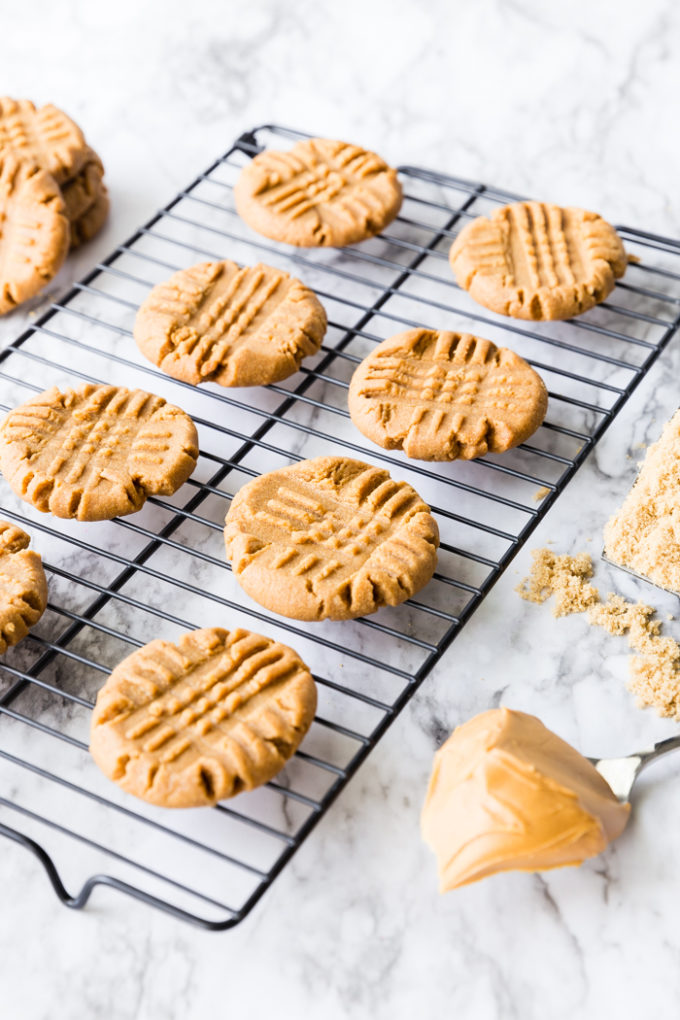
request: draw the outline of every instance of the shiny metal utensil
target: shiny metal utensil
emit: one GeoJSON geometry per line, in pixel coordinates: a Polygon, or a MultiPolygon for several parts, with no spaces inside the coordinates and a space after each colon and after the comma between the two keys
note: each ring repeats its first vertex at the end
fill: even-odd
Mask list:
{"type": "Polygon", "coordinates": [[[640,772],[651,762],[665,754],[676,749],[680,748],[680,735],[657,742],[651,749],[620,758],[602,759],[588,758],[609,785],[618,800],[625,802],[629,800],[631,791],[640,772]]]}
{"type": "MultiPolygon", "coordinates": [[[[624,802],[628,801],[634,784],[640,772],[652,761],[668,752],[680,748],[680,736],[664,739],[649,750],[637,753],[626,757],[609,759],[588,759],[602,775],[618,799],[624,802]]],[[[621,570],[650,585],[680,598],[680,594],[655,583],[650,578],[611,560],[603,551],[600,558],[609,565],[621,570]]]]}
{"type": "Polygon", "coordinates": [[[643,582],[669,594],[675,595],[680,600],[680,592],[674,591],[656,583],[646,576],[626,566],[624,566],[610,559],[603,550],[601,554],[601,560],[609,565],[630,575],[643,582]]]}

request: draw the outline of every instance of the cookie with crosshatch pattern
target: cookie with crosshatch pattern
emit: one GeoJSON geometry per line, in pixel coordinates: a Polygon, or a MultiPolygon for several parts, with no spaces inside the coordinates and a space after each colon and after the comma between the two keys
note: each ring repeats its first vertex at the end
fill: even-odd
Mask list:
{"type": "Polygon", "coordinates": [[[0,100],[0,154],[10,151],[23,161],[37,165],[51,174],[58,185],[62,185],[76,176],[88,160],[89,150],[81,130],[64,112],[51,103],[38,108],[29,100],[17,100],[4,96],[0,100]]]}
{"type": "Polygon", "coordinates": [[[47,585],[40,554],[28,549],[30,538],[23,530],[5,521],[0,521],[0,654],[4,653],[8,647],[16,644],[26,636],[29,630],[41,617],[47,605],[47,585]]]}
{"type": "Polygon", "coordinates": [[[320,457],[262,475],[242,487],[234,498],[226,517],[224,533],[227,554],[238,582],[255,601],[278,614],[303,620],[350,619],[377,611],[382,606],[400,604],[420,590],[430,580],[435,570],[439,540],[438,528],[428,506],[408,483],[394,481],[387,471],[356,460],[340,457],[320,457]]]}
{"type": "Polygon", "coordinates": [[[155,395],[142,391],[104,385],[88,384],[61,392],[54,386],[9,412],[0,427],[0,470],[16,495],[43,512],[52,512],[55,516],[88,521],[104,520],[138,511],[150,495],[174,493],[193,472],[198,458],[198,438],[192,419],[183,411],[155,395]]]}
{"type": "Polygon", "coordinates": [[[57,274],[67,256],[70,240],[70,230],[61,193],[53,177],[38,165],[19,159],[13,152],[0,152],[0,315],[13,310],[20,303],[35,295],[57,274]]]}
{"type": "Polygon", "coordinates": [[[495,210],[490,217],[478,217],[464,227],[450,248],[450,262],[459,285],[468,291],[474,300],[497,313],[527,320],[549,320],[564,319],[584,312],[604,300],[613,289],[616,280],[624,275],[628,260],[622,241],[615,229],[599,215],[580,209],[533,201],[514,203],[495,210]]]}
{"type": "Polygon", "coordinates": [[[125,791],[151,803],[168,808],[207,806],[270,781],[297,749],[313,720],[317,701],[315,681],[296,652],[278,642],[243,629],[204,628],[183,634],[176,643],[156,639],[119,662],[98,694],[91,724],[90,751],[99,768],[125,791]]]}
{"type": "Polygon", "coordinates": [[[316,295],[299,280],[282,271],[263,264],[242,268],[230,260],[218,262],[205,262],[177,272],[167,280],[154,287],[139,309],[134,326],[134,337],[141,352],[169,375],[195,385],[212,381],[226,387],[264,385],[283,380],[298,370],[303,359],[319,350],[327,325],[326,313],[316,295]]]}
{"type": "Polygon", "coordinates": [[[348,403],[352,421],[361,432],[378,445],[388,449],[402,449],[410,458],[439,461],[477,458],[489,452],[501,453],[524,442],[542,424],[547,408],[547,390],[540,376],[516,353],[469,334],[421,329],[414,329],[386,339],[358,366],[351,380],[348,403]]]}
{"type": "Polygon", "coordinates": [[[402,204],[402,191],[396,170],[390,167],[376,154],[354,145],[329,139],[315,138],[298,142],[288,151],[264,150],[243,168],[233,191],[237,212],[253,229],[270,238],[299,246],[341,246],[358,242],[379,233],[395,218],[402,204]]]}

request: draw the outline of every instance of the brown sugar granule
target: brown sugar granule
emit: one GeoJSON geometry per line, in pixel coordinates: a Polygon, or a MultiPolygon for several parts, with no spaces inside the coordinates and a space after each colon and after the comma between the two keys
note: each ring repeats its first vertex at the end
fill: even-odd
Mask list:
{"type": "Polygon", "coordinates": [[[660,626],[659,621],[650,622],[650,618],[656,611],[651,607],[642,603],[632,604],[619,595],[610,592],[606,603],[599,602],[588,609],[588,620],[590,624],[600,626],[613,636],[622,636],[635,629],[636,633],[651,632],[658,633],[660,626]]]}
{"type": "Polygon", "coordinates": [[[641,707],[653,707],[663,716],[680,718],[680,645],[670,637],[661,635],[661,621],[651,619],[655,612],[653,608],[642,603],[632,604],[620,596],[609,593],[607,603],[594,606],[588,612],[589,623],[604,627],[610,633],[617,635],[627,634],[630,648],[636,653],[630,660],[630,677],[628,685],[641,707]]]}
{"type": "Polygon", "coordinates": [[[552,613],[557,617],[585,611],[588,607],[599,601],[599,592],[589,581],[593,574],[592,558],[586,553],[580,553],[575,556],[558,555],[546,548],[532,551],[533,561],[530,575],[515,589],[523,599],[538,603],[544,603],[551,595],[555,595],[555,605],[552,613]]]}
{"type": "Polygon", "coordinates": [[[604,529],[605,551],[610,560],[647,577],[654,583],[671,591],[680,592],[680,410],[666,424],[659,440],[649,447],[637,479],[620,509],[609,521],[604,529]]]}
{"type": "Polygon", "coordinates": [[[587,610],[588,623],[601,627],[613,636],[627,636],[629,646],[634,653],[630,658],[628,688],[636,697],[639,707],[653,707],[660,715],[680,719],[680,644],[670,637],[661,635],[661,620],[653,619],[656,609],[641,602],[633,603],[611,592],[605,603],[601,603],[599,591],[589,582],[593,572],[591,557],[584,552],[576,556],[556,555],[547,549],[533,550],[534,560],[531,573],[516,590],[526,600],[541,603],[552,595],[556,596],[554,615],[559,616],[587,610]]]}

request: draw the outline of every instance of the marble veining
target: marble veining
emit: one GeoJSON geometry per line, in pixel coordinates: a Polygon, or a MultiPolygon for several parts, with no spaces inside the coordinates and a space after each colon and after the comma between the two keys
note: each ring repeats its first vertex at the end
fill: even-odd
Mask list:
{"type": "MultiPolygon", "coordinates": [[[[494,704],[532,711],[586,754],[622,754],[676,731],[678,725],[636,708],[625,687],[628,651],[625,639],[615,639],[577,617],[554,621],[548,608],[524,603],[512,590],[528,569],[531,548],[551,541],[557,551],[600,550],[602,525],[631,485],[643,449],[678,405],[680,345],[676,337],[582,469],[419,692],[260,905],[236,931],[214,935],[190,928],[113,893],[98,891],[87,912],[69,912],[58,904],[38,864],[20,847],[1,841],[0,987],[3,1017],[20,1020],[148,1020],[237,1015],[244,1020],[309,1015],[327,1020],[452,1015],[482,1019],[676,1016],[680,987],[675,906],[679,891],[680,824],[674,817],[680,758],[657,762],[641,779],[629,828],[607,853],[582,867],[533,876],[505,875],[439,898],[433,861],[418,836],[418,816],[433,752],[454,724],[494,704]]],[[[428,166],[540,198],[593,208],[615,221],[678,237],[676,97],[680,83],[678,10],[669,0],[612,6],[598,0],[550,7],[533,0],[489,0],[463,5],[398,0],[337,4],[262,0],[233,11],[217,1],[98,5],[72,0],[57,7],[40,5],[41,48],[35,47],[35,8],[18,6],[4,18],[0,49],[7,93],[61,104],[80,121],[105,162],[114,212],[103,234],[72,257],[47,294],[0,322],[0,340],[7,342],[207,164],[247,126],[274,121],[363,142],[396,163],[428,166]]],[[[599,564],[595,583],[678,616],[678,601],[599,564]]],[[[64,874],[69,888],[79,887],[88,854],[75,849],[64,874]]],[[[12,797],[22,778],[4,770],[0,794],[12,797]]],[[[75,323],[73,335],[97,344],[97,328],[75,323]]],[[[78,565],[91,578],[98,562],[86,555],[78,565]]],[[[138,617],[137,630],[150,636],[154,621],[138,617]]],[[[81,721],[76,710],[63,723],[78,733],[81,721]]],[[[190,578],[198,586],[210,583],[210,569],[190,578]]],[[[310,269],[309,282],[320,287],[323,273],[310,269]]],[[[15,662],[26,665],[32,653],[26,646],[15,662]]],[[[663,625],[677,640],[678,619],[663,625]]],[[[73,773],[84,767],[74,752],[73,773]]]]}

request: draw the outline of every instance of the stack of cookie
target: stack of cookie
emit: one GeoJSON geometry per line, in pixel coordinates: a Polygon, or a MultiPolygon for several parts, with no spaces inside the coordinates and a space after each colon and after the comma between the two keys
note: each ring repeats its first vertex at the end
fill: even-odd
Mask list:
{"type": "Polygon", "coordinates": [[[70,248],[75,248],[94,237],[106,220],[109,207],[108,193],[103,181],[104,168],[99,157],[87,143],[81,130],[64,112],[49,104],[37,109],[31,101],[0,98],[0,267],[0,315],[39,292],[58,272],[70,248]]]}

